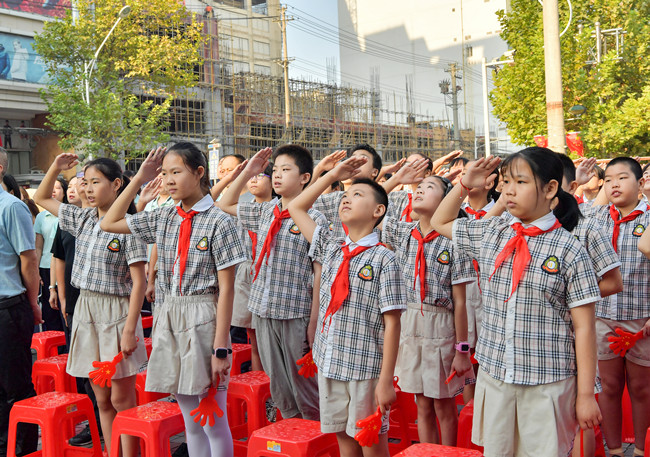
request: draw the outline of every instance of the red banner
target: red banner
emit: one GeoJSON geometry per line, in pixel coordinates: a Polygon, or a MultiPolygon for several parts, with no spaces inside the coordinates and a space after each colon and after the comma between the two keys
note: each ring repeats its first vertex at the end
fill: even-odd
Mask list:
{"type": "MultiPolygon", "coordinates": [[[[569,150],[578,154],[579,156],[584,157],[584,148],[583,143],[579,135],[579,132],[571,132],[566,135],[566,143],[569,150]]],[[[548,147],[548,140],[546,136],[542,135],[537,135],[533,137],[535,142],[538,147],[548,147]]]]}
{"type": "Polygon", "coordinates": [[[548,139],[543,135],[536,135],[535,137],[534,135],[534,140],[537,146],[540,147],[544,147],[544,148],[548,147],[548,139]]]}

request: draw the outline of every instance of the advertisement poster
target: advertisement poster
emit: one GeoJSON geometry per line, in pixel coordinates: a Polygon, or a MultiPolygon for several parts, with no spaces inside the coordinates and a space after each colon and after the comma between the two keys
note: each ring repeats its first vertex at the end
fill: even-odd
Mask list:
{"type": "Polygon", "coordinates": [[[71,0],[0,0],[0,8],[4,8],[29,13],[33,13],[51,17],[57,17],[62,18],[71,7],[71,0]]]}
{"type": "Polygon", "coordinates": [[[29,37],[0,33],[0,79],[23,82],[43,84],[47,84],[49,80],[45,67],[41,58],[33,49],[34,38],[29,37]]]}

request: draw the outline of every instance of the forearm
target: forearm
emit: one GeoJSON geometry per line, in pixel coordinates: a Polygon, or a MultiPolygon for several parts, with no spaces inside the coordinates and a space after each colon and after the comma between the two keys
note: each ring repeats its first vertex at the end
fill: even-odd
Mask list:
{"type": "Polygon", "coordinates": [[[289,205],[289,210],[293,209],[297,211],[307,212],[312,207],[314,203],[327,189],[331,187],[331,184],[337,180],[335,175],[331,171],[324,176],[316,181],[310,186],[304,190],[294,199],[293,199],[289,205]]]}
{"type": "Polygon", "coordinates": [[[611,270],[604,274],[598,285],[599,285],[600,293],[602,298],[621,292],[623,289],[623,283],[620,268],[616,268],[611,270]]]}
{"type": "Polygon", "coordinates": [[[590,396],[593,397],[596,372],[596,349],[597,345],[596,340],[595,321],[594,304],[574,308],[571,312],[575,330],[575,346],[577,365],[577,391],[578,395],[590,396]]]}
{"type": "Polygon", "coordinates": [[[218,272],[219,294],[217,305],[217,311],[215,333],[215,337],[213,343],[213,348],[225,348],[229,346],[230,329],[232,317],[232,313],[234,293],[234,286],[235,270],[238,266],[232,266],[218,272]]]}
{"type": "Polygon", "coordinates": [[[593,203],[593,206],[604,206],[609,204],[605,190],[605,186],[602,186],[599,192],[598,193],[596,198],[593,203]]]}
{"type": "Polygon", "coordinates": [[[449,239],[452,239],[452,228],[454,220],[457,218],[459,211],[464,200],[467,195],[467,191],[459,184],[457,184],[442,201],[438,207],[431,220],[431,224],[434,230],[449,239]]]}
{"type": "MultiPolygon", "coordinates": [[[[51,270],[56,270],[57,286],[58,295],[60,299],[65,300],[66,285],[65,278],[65,263],[63,260],[53,257],[52,261],[54,262],[54,266],[51,270]]],[[[61,310],[65,313],[65,309],[61,310]]]]}
{"type": "Polygon", "coordinates": [[[394,175],[383,183],[382,186],[386,192],[387,193],[389,193],[399,185],[402,184],[398,175],[394,173],[394,175]]]}
{"type": "MultiPolygon", "coordinates": [[[[143,200],[141,197],[136,204],[136,211],[138,212],[142,212],[148,203],[148,202],[143,201],[143,200]]],[[[127,208],[128,210],[128,207],[127,208]]]]}
{"type": "Polygon", "coordinates": [[[216,205],[225,212],[233,216],[237,216],[237,207],[240,195],[246,184],[251,177],[246,168],[232,183],[216,205]]]}
{"type": "Polygon", "coordinates": [[[228,184],[224,179],[220,180],[211,188],[210,192],[212,199],[216,201],[222,193],[227,186],[228,184]]]}
{"type": "Polygon", "coordinates": [[[310,314],[310,322],[314,322],[317,321],[320,307],[320,291],[321,281],[322,265],[318,262],[313,262],[314,279],[313,283],[312,296],[312,304],[310,314]]]}
{"type": "Polygon", "coordinates": [[[383,314],[385,326],[384,334],[383,355],[382,364],[379,378],[379,382],[385,382],[392,383],[394,374],[400,339],[401,326],[400,315],[400,311],[390,311],[383,314]]]}
{"type": "Polygon", "coordinates": [[[128,313],[124,329],[124,332],[135,333],[142,307],[146,286],[145,271],[144,262],[137,262],[137,263],[130,265],[130,269],[133,285],[129,300],[129,306],[128,313]]]}
{"type": "Polygon", "coordinates": [[[103,231],[114,233],[131,233],[126,222],[125,217],[129,207],[143,183],[140,176],[136,174],[133,179],[129,184],[113,203],[100,223],[100,226],[103,231]]]}
{"type": "Polygon", "coordinates": [[[23,285],[26,289],[26,294],[30,304],[34,308],[38,308],[38,296],[40,284],[40,278],[38,266],[38,261],[35,250],[28,251],[25,251],[20,254],[21,276],[23,285]]]}
{"type": "Polygon", "coordinates": [[[452,298],[454,306],[454,321],[456,337],[457,341],[468,341],[468,324],[466,302],[466,284],[463,284],[452,285],[452,298]]]}
{"type": "Polygon", "coordinates": [[[61,171],[62,170],[53,163],[48,170],[45,176],[39,185],[33,197],[34,201],[39,205],[54,215],[58,217],[58,212],[61,202],[53,198],[52,194],[56,180],[61,171]]]}

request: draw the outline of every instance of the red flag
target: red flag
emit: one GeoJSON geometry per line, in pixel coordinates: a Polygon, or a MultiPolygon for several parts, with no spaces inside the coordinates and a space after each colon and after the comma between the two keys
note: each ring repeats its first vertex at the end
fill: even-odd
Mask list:
{"type": "Polygon", "coordinates": [[[535,137],[534,135],[534,140],[537,146],[540,147],[544,147],[544,148],[548,147],[548,140],[546,136],[542,135],[536,135],[535,137]]]}
{"type": "Polygon", "coordinates": [[[566,140],[568,149],[573,152],[577,153],[580,157],[584,157],[584,150],[583,143],[580,137],[579,132],[569,132],[566,136],[566,140]]]}

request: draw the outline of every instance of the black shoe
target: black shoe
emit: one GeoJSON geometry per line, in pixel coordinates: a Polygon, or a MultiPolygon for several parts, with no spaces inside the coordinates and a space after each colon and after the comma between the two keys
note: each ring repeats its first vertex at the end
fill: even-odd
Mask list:
{"type": "Polygon", "coordinates": [[[84,446],[92,443],[92,438],[89,426],[87,424],[83,430],[73,437],[69,439],[69,445],[74,446],[84,446]]]}
{"type": "Polygon", "coordinates": [[[186,443],[181,443],[179,447],[177,449],[172,455],[172,457],[189,457],[187,445],[186,443]]]}

